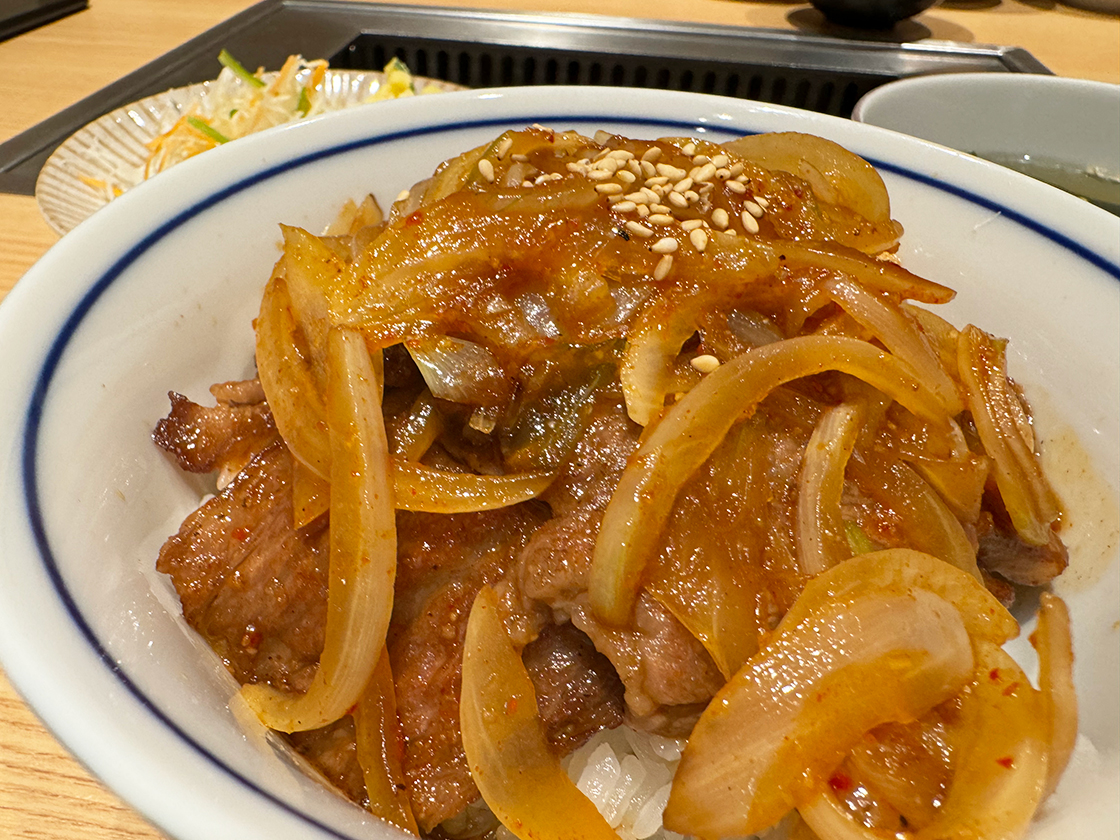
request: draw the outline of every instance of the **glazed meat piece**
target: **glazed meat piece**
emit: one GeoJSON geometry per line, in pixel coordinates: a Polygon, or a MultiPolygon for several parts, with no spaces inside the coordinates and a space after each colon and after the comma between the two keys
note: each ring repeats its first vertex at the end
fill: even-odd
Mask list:
{"type": "Polygon", "coordinates": [[[365,807],[367,803],[365,784],[361,766],[358,762],[354,721],[349,714],[325,727],[305,732],[292,733],[285,736],[296,752],[304,758],[336,788],[353,801],[365,807]]]}
{"type": "Polygon", "coordinates": [[[219,486],[223,484],[248,463],[252,456],[278,437],[273,418],[257,379],[216,385],[210,388],[218,403],[212,407],[202,406],[175,392],[168,393],[172,408],[168,415],[159,421],[153,433],[153,440],[163,449],[173,455],[182,469],[196,474],[220,471],[219,486]]]}
{"type": "Polygon", "coordinates": [[[524,648],[522,658],[535,689],[539,713],[549,743],[558,755],[565,755],[579,748],[598,731],[620,725],[624,717],[623,686],[609,660],[597,651],[587,636],[572,624],[548,625],[537,639],[524,648]]]}
{"type": "Polygon", "coordinates": [[[292,459],[286,447],[278,441],[263,449],[224,489],[193,512],[160,551],[156,569],[170,576],[178,592],[186,621],[210,643],[240,683],[263,681],[288,692],[306,690],[317,668],[324,637],[328,560],[328,531],[322,518],[303,530],[294,529],[291,496],[292,459]]]}
{"type": "Polygon", "coordinates": [[[1014,584],[1029,586],[1045,586],[1064,571],[1068,564],[1068,552],[1057,533],[1052,531],[1049,542],[1045,545],[1037,546],[1027,544],[1018,536],[1010,525],[1001,523],[992,514],[984,511],[977,526],[979,544],[977,560],[982,569],[1014,584]]]}
{"type": "Polygon", "coordinates": [[[458,814],[479,796],[468,768],[459,729],[459,699],[461,686],[462,650],[466,625],[475,596],[483,585],[495,583],[510,566],[531,532],[540,525],[544,512],[541,505],[525,504],[493,511],[470,514],[448,515],[398,513],[398,573],[393,625],[390,630],[389,650],[396,688],[397,709],[404,745],[402,765],[414,814],[420,827],[427,832],[443,821],[458,814]]]}

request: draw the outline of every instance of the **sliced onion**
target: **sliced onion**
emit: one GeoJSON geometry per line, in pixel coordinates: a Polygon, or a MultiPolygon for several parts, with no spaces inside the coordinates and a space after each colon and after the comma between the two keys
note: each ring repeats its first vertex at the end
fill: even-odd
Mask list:
{"type": "Polygon", "coordinates": [[[353,713],[356,735],[357,758],[361,769],[371,812],[390,823],[417,836],[419,831],[405,788],[401,763],[402,745],[397,713],[394,683],[388,653],[383,651],[376,668],[353,713]]]}
{"type": "Polygon", "coordinates": [[[778,265],[770,248],[745,240],[729,242],[713,239],[711,243],[713,258],[721,263],[713,288],[698,294],[697,289],[673,288],[647,306],[634,322],[630,330],[619,374],[628,413],[632,420],[645,427],[661,414],[670,381],[670,369],[683,344],[698,328],[702,319],[718,302],[774,273],[778,265]]]}
{"type": "Polygon", "coordinates": [[[1073,679],[1073,655],[1069,611],[1062,599],[1050,593],[1041,594],[1037,628],[1031,639],[1038,653],[1039,665],[1039,687],[1049,729],[1050,752],[1046,784],[1043,799],[1049,796],[1057,786],[1072,754],[1076,742],[1078,725],[1078,706],[1073,679]]]}
{"type": "Polygon", "coordinates": [[[656,300],[641,313],[631,328],[619,373],[628,415],[636,423],[645,427],[661,414],[668,389],[670,368],[685,341],[696,331],[699,312],[696,307],[686,305],[694,297],[671,292],[656,300]]]}
{"type": "Polygon", "coordinates": [[[663,820],[667,829],[711,838],[751,834],[774,825],[790,810],[810,798],[864,734],[882,723],[915,719],[958,692],[973,672],[972,648],[961,615],[953,604],[921,588],[906,592],[879,590],[844,601],[814,602],[799,625],[781,625],[773,641],[748,662],[709,704],[692,733],[676,773],[663,820]]]}
{"type": "Polygon", "coordinates": [[[955,292],[949,288],[911,273],[897,264],[874,259],[856,250],[828,242],[806,241],[774,242],[774,247],[785,265],[792,270],[821,268],[852,277],[868,288],[927,303],[946,303],[953,299],[955,292]]]}
{"type": "Polygon", "coordinates": [[[900,543],[934,556],[968,573],[979,580],[981,576],[976,559],[976,551],[961,523],[941,498],[916,472],[903,462],[886,459],[869,458],[865,460],[854,458],[850,463],[849,476],[863,492],[899,516],[900,543]]]}
{"type": "Polygon", "coordinates": [[[851,556],[840,508],[845,468],[859,432],[862,418],[860,410],[852,404],[842,404],[826,411],[814,431],[806,448],[798,481],[797,526],[796,541],[800,567],[808,575],[815,575],[851,556]]]}
{"type": "Polygon", "coordinates": [[[438,438],[443,430],[442,417],[435,404],[430,393],[425,391],[416,398],[408,414],[388,430],[392,454],[400,460],[419,461],[438,438]]]}
{"type": "Polygon", "coordinates": [[[1037,694],[1013,658],[991,643],[979,642],[973,682],[963,694],[958,730],[961,740],[954,759],[955,772],[946,798],[934,822],[914,834],[915,840],[942,840],[946,838],[983,838],[987,840],[1016,840],[1023,837],[1041,800],[1047,780],[1048,746],[1047,727],[1037,694]]]}
{"type": "Polygon", "coordinates": [[[329,511],[330,501],[330,483],[320,477],[297,460],[293,464],[292,490],[294,525],[297,529],[302,528],[329,511]]]}
{"type": "Polygon", "coordinates": [[[832,791],[826,786],[817,790],[815,795],[799,805],[798,813],[819,840],[884,840],[884,834],[859,822],[854,813],[840,802],[832,791]]]}
{"type": "Polygon", "coordinates": [[[663,417],[628,464],[608,505],[594,551],[589,587],[590,600],[599,619],[620,626],[628,621],[642,573],[655,547],[681,485],[709,456],[736,421],[754,408],[773,388],[795,379],[832,370],[844,371],[871,384],[913,412],[940,426],[948,423],[939,399],[914,376],[908,365],[863,341],[843,337],[801,336],[752,350],[726,363],[709,374],[663,417]]]}
{"type": "Polygon", "coordinates": [[[868,220],[881,223],[890,221],[889,197],[882,179],[871,164],[838,144],[817,136],[793,132],[777,132],[742,137],[724,144],[724,148],[765,168],[782,170],[797,175],[805,161],[827,179],[829,185],[837,194],[837,201],[851,208],[868,220]]]}
{"type": "Polygon", "coordinates": [[[941,365],[940,360],[917,327],[898,309],[888,304],[884,299],[869,292],[861,286],[848,280],[835,279],[826,282],[825,288],[831,297],[854,319],[872,332],[890,351],[910,364],[919,376],[943,401],[947,413],[954,417],[963,410],[963,403],[955,382],[941,365]]]}
{"type": "Polygon", "coordinates": [[[285,732],[304,731],[324,726],[346,715],[360,697],[382,653],[392,608],[396,561],[395,513],[387,445],[380,403],[381,369],[376,370],[362,335],[354,331],[335,328],[328,334],[328,375],[327,409],[331,446],[330,565],[325,642],[318,669],[309,689],[302,695],[292,695],[259,683],[242,687],[242,696],[266,726],[285,732]]]}
{"type": "Polygon", "coordinates": [[[439,513],[460,513],[480,511],[510,506],[539,496],[554,481],[555,473],[536,471],[500,476],[453,473],[434,469],[410,461],[393,461],[394,495],[398,509],[439,513]]]}
{"type": "Polygon", "coordinates": [[[457,403],[476,405],[499,405],[509,398],[511,387],[493,353],[481,344],[463,339],[446,336],[412,338],[405,342],[405,346],[424,379],[433,397],[457,403]]]}
{"type": "Polygon", "coordinates": [[[1022,434],[1018,425],[1021,408],[1017,396],[1011,393],[1007,373],[1004,347],[973,325],[961,331],[959,341],[959,372],[967,394],[967,403],[983,446],[992,459],[994,476],[1002,499],[1016,531],[1023,540],[1032,545],[1045,545],[1050,541],[1051,527],[1060,514],[1060,504],[1045,476],[1029,441],[1022,434]]]}
{"type": "Polygon", "coordinates": [[[550,751],[539,718],[534,686],[503,624],[496,594],[485,586],[475,599],[468,621],[464,645],[460,715],[462,742],[472,777],[489,808],[508,829],[523,840],[569,840],[576,837],[591,840],[618,840],[618,835],[565,773],[557,756],[550,751]]]}
{"type": "Polygon", "coordinates": [[[284,255],[285,276],[293,314],[306,342],[308,354],[318,381],[323,382],[325,377],[326,334],[330,324],[329,309],[329,290],[338,283],[342,273],[342,263],[334,252],[320,239],[300,228],[281,225],[284,242],[284,255]]]}
{"type": "Polygon", "coordinates": [[[970,638],[1000,645],[1018,636],[1020,628],[1016,619],[975,577],[935,557],[910,549],[901,548],[865,553],[851,558],[809,581],[798,600],[783,618],[783,624],[795,625],[804,620],[813,604],[853,598],[866,591],[880,589],[904,591],[923,589],[934,593],[959,608],[970,638]]]}
{"type": "Polygon", "coordinates": [[[297,346],[297,326],[285,280],[277,274],[267,283],[256,323],[256,358],[259,377],[278,429],[295,458],[321,478],[326,479],[330,476],[330,444],[324,420],[326,414],[320,383],[313,368],[309,353],[300,353],[297,346]]]}
{"type": "Polygon", "coordinates": [[[974,523],[979,518],[985,485],[990,471],[991,461],[986,455],[970,453],[957,458],[937,459],[905,452],[900,455],[940,496],[955,515],[963,522],[974,523]]]}

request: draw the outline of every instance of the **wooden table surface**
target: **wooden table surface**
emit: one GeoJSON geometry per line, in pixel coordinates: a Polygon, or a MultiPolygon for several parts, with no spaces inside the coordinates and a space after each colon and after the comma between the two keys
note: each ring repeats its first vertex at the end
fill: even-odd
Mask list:
{"type": "MultiPolygon", "coordinates": [[[[0,66],[5,67],[0,125],[0,143],[252,4],[252,0],[92,0],[90,9],[0,44],[0,66]]],[[[154,840],[165,836],[90,776],[41,725],[0,671],[0,837],[15,840],[102,840],[128,838],[154,840]]],[[[948,0],[915,19],[934,39],[1023,47],[1058,75],[1120,83],[1120,18],[1042,0],[948,0]]],[[[805,3],[780,1],[742,2],[735,0],[615,0],[608,10],[614,15],[780,28],[813,28],[814,14],[805,3]]],[[[0,194],[0,300],[57,238],[40,216],[33,197],[0,194]]],[[[602,12],[604,5],[594,0],[523,0],[515,7],[530,11],[602,12]]],[[[492,8],[503,5],[500,0],[448,0],[434,4],[492,8]]]]}

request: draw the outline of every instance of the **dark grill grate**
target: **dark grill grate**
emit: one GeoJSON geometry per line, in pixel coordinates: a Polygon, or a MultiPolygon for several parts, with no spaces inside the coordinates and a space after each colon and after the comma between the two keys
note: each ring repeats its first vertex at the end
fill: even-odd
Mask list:
{"type": "Polygon", "coordinates": [[[540,48],[531,48],[414,38],[397,39],[367,33],[361,35],[331,59],[332,66],[353,69],[382,67],[394,56],[404,61],[414,73],[474,87],[564,84],[666,89],[716,94],[802,108],[839,116],[849,116],[857,100],[865,93],[893,77],[881,74],[827,71],[735,63],[711,60],[699,65],[695,60],[540,48]]]}

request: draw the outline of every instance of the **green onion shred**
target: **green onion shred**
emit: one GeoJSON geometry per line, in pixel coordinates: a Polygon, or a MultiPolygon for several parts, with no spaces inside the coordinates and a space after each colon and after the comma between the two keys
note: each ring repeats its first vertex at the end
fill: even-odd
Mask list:
{"type": "Polygon", "coordinates": [[[222,49],[218,57],[219,62],[225,67],[229,68],[232,72],[246,82],[256,87],[264,87],[266,82],[251,73],[225,49],[222,49]]]}

